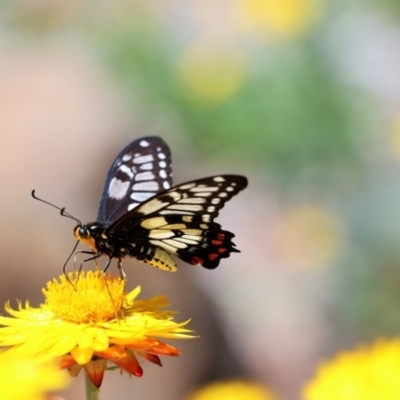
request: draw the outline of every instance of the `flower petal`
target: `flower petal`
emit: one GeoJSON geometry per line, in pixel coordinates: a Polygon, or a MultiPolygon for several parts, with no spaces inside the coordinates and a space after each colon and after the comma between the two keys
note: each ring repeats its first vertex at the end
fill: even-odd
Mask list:
{"type": "Polygon", "coordinates": [[[138,377],[140,377],[143,375],[143,371],[136,357],[133,352],[129,351],[127,351],[127,356],[124,358],[114,362],[116,365],[130,373],[138,377]]]}
{"type": "Polygon", "coordinates": [[[77,346],[73,349],[72,349],[70,353],[77,363],[83,365],[87,363],[92,359],[93,354],[93,350],[94,349],[90,348],[83,349],[78,346],[77,346]]]}
{"type": "Polygon", "coordinates": [[[104,376],[104,372],[106,368],[107,362],[106,360],[102,359],[96,359],[98,360],[93,360],[83,366],[87,374],[95,386],[98,388],[100,387],[104,376]]]}

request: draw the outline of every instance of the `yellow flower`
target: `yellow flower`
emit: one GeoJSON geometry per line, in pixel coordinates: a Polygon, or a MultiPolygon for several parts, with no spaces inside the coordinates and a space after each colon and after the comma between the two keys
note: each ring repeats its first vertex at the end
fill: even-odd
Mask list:
{"type": "Polygon", "coordinates": [[[199,390],[187,398],[187,400],[261,400],[276,400],[277,398],[270,390],[256,383],[236,380],[231,381],[218,381],[210,384],[199,390]]]}
{"type": "Polygon", "coordinates": [[[52,363],[43,363],[31,357],[9,356],[3,353],[0,357],[0,398],[3,400],[45,400],[48,391],[65,388],[68,382],[67,376],[52,363]]]}
{"type": "Polygon", "coordinates": [[[246,77],[245,64],[245,54],[237,49],[233,51],[227,48],[227,46],[217,45],[205,41],[192,43],[179,58],[177,66],[177,70],[185,96],[194,102],[203,106],[214,107],[224,102],[231,97],[240,89],[244,82],[246,77]]]}
{"type": "Polygon", "coordinates": [[[246,30],[266,31],[281,36],[299,36],[308,30],[320,17],[324,2],[317,0],[236,0],[237,6],[238,19],[241,26],[246,30]]]}
{"type": "Polygon", "coordinates": [[[398,113],[395,118],[393,124],[392,140],[389,144],[392,151],[395,157],[398,162],[400,161],[400,113],[398,113]]]}
{"type": "Polygon", "coordinates": [[[170,312],[161,310],[169,303],[163,295],[146,300],[135,300],[140,292],[140,286],[125,296],[124,289],[124,281],[120,278],[105,277],[100,271],[86,273],[62,275],[59,281],[54,280],[48,283],[47,289],[43,290],[47,301],[38,308],[32,308],[27,301],[24,307],[20,304],[18,310],[13,310],[8,303],[5,310],[15,318],[0,316],[0,346],[8,346],[7,355],[31,355],[43,359],[60,358],[62,368],[67,368],[72,376],[76,376],[83,367],[96,387],[100,387],[107,364],[111,362],[121,369],[136,376],[142,376],[142,369],[137,359],[137,355],[161,366],[160,355],[177,356],[181,353],[174,347],[163,342],[159,338],[177,339],[190,338],[189,331],[183,327],[188,323],[175,323],[170,312]]]}
{"type": "Polygon", "coordinates": [[[315,377],[303,388],[303,396],[305,400],[374,400],[378,399],[391,400],[400,400],[400,339],[389,340],[385,339],[379,339],[370,346],[360,346],[352,351],[341,351],[334,359],[319,366],[315,377]]]}

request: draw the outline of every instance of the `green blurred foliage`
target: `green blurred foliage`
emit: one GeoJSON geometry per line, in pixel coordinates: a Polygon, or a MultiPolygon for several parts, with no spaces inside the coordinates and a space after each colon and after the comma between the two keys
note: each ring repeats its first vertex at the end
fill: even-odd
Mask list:
{"type": "Polygon", "coordinates": [[[361,136],[366,127],[359,117],[360,106],[363,102],[362,95],[341,84],[333,77],[325,64],[318,47],[320,43],[311,40],[305,43],[296,43],[275,49],[267,55],[258,54],[248,68],[246,82],[233,96],[221,104],[211,107],[199,105],[187,99],[182,92],[175,66],[178,51],[174,47],[170,38],[152,34],[144,35],[129,31],[124,34],[109,36],[102,43],[109,61],[116,75],[135,90],[140,89],[140,103],[147,114],[144,118],[151,119],[153,110],[162,106],[178,118],[195,149],[211,156],[233,158],[240,164],[249,164],[283,182],[292,183],[302,175],[309,173],[311,182],[324,181],[328,178],[334,178],[332,172],[338,166],[350,169],[358,168],[362,162],[361,136]]]}

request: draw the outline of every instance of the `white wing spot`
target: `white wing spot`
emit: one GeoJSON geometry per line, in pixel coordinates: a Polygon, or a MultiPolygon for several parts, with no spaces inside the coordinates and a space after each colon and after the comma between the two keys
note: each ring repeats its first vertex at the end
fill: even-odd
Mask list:
{"type": "Polygon", "coordinates": [[[149,171],[145,171],[147,172],[141,172],[136,175],[136,181],[153,180],[155,179],[155,175],[151,172],[149,171]]]}
{"type": "Polygon", "coordinates": [[[195,193],[194,196],[203,197],[208,197],[212,195],[212,193],[210,192],[204,192],[200,193],[195,193]]]}
{"type": "Polygon", "coordinates": [[[195,239],[197,237],[202,235],[202,230],[200,229],[185,229],[184,232],[185,233],[184,237],[191,238],[191,239],[195,239]],[[193,234],[193,238],[192,236],[193,234]]]}
{"type": "Polygon", "coordinates": [[[120,171],[123,173],[124,173],[129,176],[130,180],[131,179],[134,177],[134,173],[132,171],[130,167],[129,169],[129,167],[125,165],[121,165],[118,169],[120,171]]]}
{"type": "Polygon", "coordinates": [[[159,167],[162,168],[166,168],[167,166],[166,162],[164,161],[160,161],[159,163],[159,167]]]}
{"type": "Polygon", "coordinates": [[[159,188],[159,186],[157,182],[155,181],[150,181],[146,182],[142,182],[134,184],[132,188],[133,191],[157,191],[159,188]]]}
{"type": "Polygon", "coordinates": [[[160,214],[165,215],[186,215],[191,212],[188,211],[184,211],[170,210],[162,210],[161,209],[160,214]]]}
{"type": "Polygon", "coordinates": [[[167,174],[165,170],[163,169],[162,168],[159,172],[159,176],[164,179],[167,178],[167,174]]]}
{"type": "Polygon", "coordinates": [[[211,201],[211,203],[215,205],[220,203],[221,200],[218,198],[213,198],[211,201]]]}
{"type": "Polygon", "coordinates": [[[123,198],[126,194],[129,188],[130,182],[131,181],[124,181],[124,182],[114,177],[110,182],[110,184],[108,190],[108,195],[112,198],[119,200],[123,198]]]}
{"type": "Polygon", "coordinates": [[[171,187],[169,183],[170,182],[164,181],[163,184],[164,189],[169,189],[171,187]]]}
{"type": "Polygon", "coordinates": [[[175,230],[179,230],[186,229],[186,224],[180,223],[175,223],[177,224],[172,224],[164,226],[162,229],[175,230]]]}
{"type": "Polygon", "coordinates": [[[139,202],[142,202],[147,200],[155,194],[152,192],[133,192],[130,196],[130,198],[139,202]]]}
{"type": "Polygon", "coordinates": [[[198,187],[194,187],[189,191],[194,192],[214,192],[219,190],[219,188],[217,187],[210,187],[202,186],[204,187],[199,186],[198,187]]]}
{"type": "Polygon", "coordinates": [[[153,168],[153,163],[145,163],[141,165],[140,166],[139,168],[143,170],[152,170],[153,168]]]}
{"type": "Polygon", "coordinates": [[[157,247],[161,247],[165,250],[173,254],[176,254],[176,247],[174,247],[166,243],[164,242],[166,241],[153,240],[149,240],[150,243],[157,247]]]}
{"type": "Polygon", "coordinates": [[[169,208],[167,209],[171,210],[186,211],[200,211],[204,208],[203,207],[199,205],[182,204],[173,204],[167,207],[169,208]]]}
{"type": "Polygon", "coordinates": [[[148,147],[150,144],[148,141],[144,140],[143,140],[139,142],[140,146],[144,147],[148,147]]]}
{"type": "Polygon", "coordinates": [[[219,197],[224,198],[228,196],[227,193],[223,192],[222,192],[218,194],[219,197]]]}
{"type": "Polygon", "coordinates": [[[213,206],[209,206],[207,209],[207,211],[211,213],[215,211],[215,207],[213,206]]]}
{"type": "Polygon", "coordinates": [[[210,216],[211,215],[205,214],[203,215],[202,216],[202,220],[205,222],[210,222],[210,216]]]}
{"type": "Polygon", "coordinates": [[[174,232],[168,230],[166,231],[164,230],[154,229],[150,231],[149,236],[152,239],[166,239],[170,238],[174,236],[174,232]]]}
{"type": "Polygon", "coordinates": [[[150,155],[147,155],[136,157],[133,159],[133,163],[138,164],[146,163],[154,161],[154,159],[153,155],[149,154],[150,155]]]}
{"type": "Polygon", "coordinates": [[[167,225],[167,221],[162,217],[155,217],[151,218],[148,218],[141,222],[141,225],[143,228],[151,230],[152,229],[167,225]]]}
{"type": "Polygon", "coordinates": [[[224,178],[219,176],[220,177],[215,177],[212,179],[216,182],[224,182],[225,180],[224,178]]]}
{"type": "Polygon", "coordinates": [[[229,192],[230,192],[234,191],[234,188],[230,186],[225,189],[229,192]]]}
{"type": "Polygon", "coordinates": [[[193,240],[185,238],[186,237],[179,237],[174,240],[179,241],[180,241],[180,242],[188,244],[197,245],[198,243],[198,241],[193,240]]]}
{"type": "Polygon", "coordinates": [[[185,190],[193,188],[195,185],[195,183],[187,183],[189,184],[185,184],[179,187],[180,189],[185,190]]]}
{"type": "Polygon", "coordinates": [[[186,244],[182,243],[183,242],[178,242],[175,240],[171,239],[162,240],[164,241],[162,242],[165,243],[176,248],[185,248],[187,247],[186,244]]]}
{"type": "Polygon", "coordinates": [[[206,202],[206,199],[199,197],[193,197],[191,198],[184,198],[178,201],[178,203],[185,204],[202,204],[206,202]]]}
{"type": "Polygon", "coordinates": [[[122,161],[126,162],[130,160],[132,157],[131,155],[127,154],[126,154],[122,157],[122,161]]]}
{"type": "Polygon", "coordinates": [[[165,159],[166,157],[167,156],[163,153],[159,152],[158,155],[159,158],[161,159],[165,159]]]}
{"type": "Polygon", "coordinates": [[[168,196],[172,197],[173,200],[176,201],[180,200],[182,197],[180,193],[175,191],[171,191],[173,192],[168,193],[168,196]]]}
{"type": "Polygon", "coordinates": [[[140,204],[138,203],[133,203],[129,204],[129,205],[127,209],[129,210],[127,211],[130,211],[135,208],[140,204]]]}
{"type": "Polygon", "coordinates": [[[138,211],[143,214],[149,214],[159,210],[160,209],[166,206],[168,203],[163,202],[159,200],[156,198],[153,199],[141,205],[139,210],[138,211]]]}

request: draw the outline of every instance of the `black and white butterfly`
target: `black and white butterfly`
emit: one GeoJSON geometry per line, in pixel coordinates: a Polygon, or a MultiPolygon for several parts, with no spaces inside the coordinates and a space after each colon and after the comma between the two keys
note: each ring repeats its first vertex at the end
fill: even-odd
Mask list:
{"type": "Polygon", "coordinates": [[[214,220],[225,203],[247,186],[247,178],[236,175],[223,175],[204,178],[173,186],[172,179],[171,157],[169,147],[160,137],[145,137],[134,141],[122,150],[113,163],[108,173],[101,197],[97,221],[85,225],[61,209],[62,215],[75,219],[79,224],[74,228],[74,234],[78,241],[87,244],[91,249],[91,257],[85,261],[95,259],[103,255],[109,258],[104,270],[106,270],[114,257],[118,260],[118,265],[122,272],[121,260],[128,255],[163,270],[176,271],[176,264],[171,255],[176,256],[184,261],[210,269],[216,268],[222,258],[226,258],[233,252],[239,252],[232,241],[234,234],[224,230],[214,220]]]}

